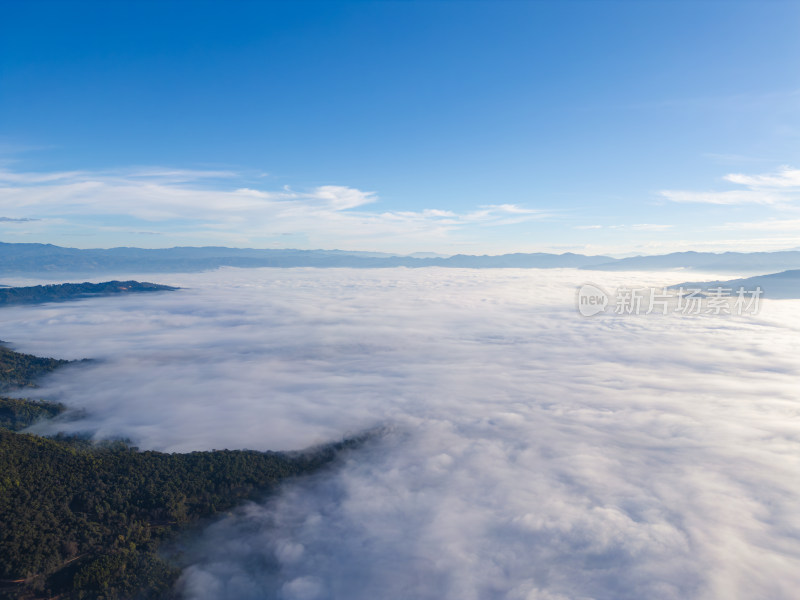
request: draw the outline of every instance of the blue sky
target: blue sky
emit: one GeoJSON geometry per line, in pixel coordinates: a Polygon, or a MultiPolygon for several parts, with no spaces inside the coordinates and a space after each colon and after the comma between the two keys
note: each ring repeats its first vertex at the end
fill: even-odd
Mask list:
{"type": "Polygon", "coordinates": [[[76,247],[206,245],[487,253],[543,251],[625,254],[691,250],[755,250],[800,247],[800,2],[625,1],[493,2],[52,2],[3,0],[0,27],[0,241],[47,242],[76,247]]]}

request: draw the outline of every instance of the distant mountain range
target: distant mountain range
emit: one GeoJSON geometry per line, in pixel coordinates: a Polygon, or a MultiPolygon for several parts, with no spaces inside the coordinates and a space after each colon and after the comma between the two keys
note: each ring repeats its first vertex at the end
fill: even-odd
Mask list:
{"type": "Polygon", "coordinates": [[[197,272],[227,266],[247,268],[258,267],[336,267],[369,268],[406,267],[413,268],[435,266],[445,267],[500,268],[506,267],[533,268],[581,267],[606,263],[615,259],[607,256],[587,256],[568,253],[559,255],[543,253],[529,254],[511,254],[496,256],[477,256],[459,255],[444,257],[425,253],[409,256],[402,256],[380,253],[332,250],[256,249],[217,247],[179,247],[164,249],[145,249],[125,247],[106,249],[74,249],[45,244],[12,244],[0,242],[0,274],[77,274],[139,272],[197,272]]]}
{"type": "Polygon", "coordinates": [[[708,252],[681,252],[651,256],[638,256],[613,260],[603,264],[582,266],[583,269],[609,271],[652,270],[666,270],[687,269],[699,271],[718,272],[734,271],[739,272],[766,273],[791,269],[800,269],[800,251],[796,250],[787,251],[742,253],[738,252],[712,253],[708,252]]]}
{"type": "Polygon", "coordinates": [[[258,267],[379,268],[401,267],[500,268],[572,268],[607,271],[636,270],[689,270],[746,273],[766,273],[800,268],[800,250],[775,252],[737,253],[684,252],[653,256],[640,256],[618,259],[607,256],[589,256],[580,254],[520,253],[489,256],[466,255],[442,256],[431,253],[417,253],[405,256],[374,252],[362,252],[335,250],[252,249],[218,247],[178,247],[163,249],[146,249],[126,247],[106,249],[75,249],[46,244],[0,243],[0,274],[61,274],[198,272],[225,266],[248,268],[258,267]]]}

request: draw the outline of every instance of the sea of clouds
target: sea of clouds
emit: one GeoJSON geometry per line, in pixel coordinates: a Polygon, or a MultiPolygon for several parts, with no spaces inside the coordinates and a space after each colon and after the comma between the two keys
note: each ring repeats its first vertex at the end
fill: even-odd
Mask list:
{"type": "Polygon", "coordinates": [[[37,430],[90,431],[99,437],[125,436],[141,447],[172,451],[220,448],[299,449],[377,427],[382,432],[327,472],[287,485],[279,495],[244,507],[208,527],[190,549],[180,585],[187,599],[524,599],[529,600],[796,599],[800,576],[800,300],[765,301],[758,315],[578,315],[575,289],[588,279],[604,287],[678,284],[686,275],[657,273],[588,273],[571,270],[406,270],[224,269],[209,273],[141,277],[186,288],[177,292],[3,309],[1,335],[18,350],[48,356],[97,359],[66,368],[44,380],[39,394],[83,411],[78,419],[37,430]]]}

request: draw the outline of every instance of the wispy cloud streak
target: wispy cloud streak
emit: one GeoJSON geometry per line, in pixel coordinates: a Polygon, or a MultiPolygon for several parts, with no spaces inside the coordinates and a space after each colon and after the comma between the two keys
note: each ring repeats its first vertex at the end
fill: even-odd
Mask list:
{"type": "Polygon", "coordinates": [[[492,204],[461,212],[430,208],[412,211],[388,211],[380,209],[377,193],[340,185],[324,185],[298,191],[287,186],[276,190],[236,185],[239,176],[234,172],[186,170],[153,167],[106,172],[75,171],[48,173],[27,173],[0,171],[0,209],[13,217],[32,214],[42,218],[59,219],[74,226],[87,223],[115,222],[120,219],[168,225],[173,232],[203,234],[238,245],[281,235],[300,235],[321,247],[342,247],[356,241],[372,241],[379,247],[388,237],[402,240],[403,244],[440,242],[450,234],[472,227],[501,227],[547,217],[546,213],[512,204],[492,204]]]}
{"type": "Polygon", "coordinates": [[[726,175],[723,180],[746,188],[740,189],[717,191],[665,190],[660,192],[661,196],[673,202],[682,203],[699,203],[723,205],[755,204],[772,205],[790,205],[796,202],[800,196],[800,170],[785,166],[774,173],[755,175],[747,175],[738,173],[726,175]]]}

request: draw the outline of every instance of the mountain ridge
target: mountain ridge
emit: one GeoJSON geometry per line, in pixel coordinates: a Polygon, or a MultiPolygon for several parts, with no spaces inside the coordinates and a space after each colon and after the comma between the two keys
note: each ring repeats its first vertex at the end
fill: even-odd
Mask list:
{"type": "Polygon", "coordinates": [[[0,242],[0,274],[38,273],[173,272],[196,272],[227,266],[246,268],[262,267],[375,268],[407,267],[414,268],[433,266],[471,268],[542,268],[577,267],[614,261],[610,256],[588,256],[579,254],[517,253],[493,256],[457,255],[446,257],[417,257],[353,251],[331,250],[266,249],[214,247],[178,247],[162,249],[147,249],[127,247],[104,249],[84,249],[66,248],[49,244],[13,244],[0,242]]]}
{"type": "Polygon", "coordinates": [[[493,255],[456,254],[451,256],[430,256],[430,252],[401,255],[367,251],[235,248],[215,246],[178,246],[170,248],[151,249],[128,247],[86,249],[68,248],[49,244],[0,242],[0,274],[72,274],[197,272],[211,270],[224,266],[246,268],[270,267],[275,268],[311,267],[318,268],[391,268],[396,267],[419,268],[430,267],[463,268],[572,268],[595,271],[674,270],[684,269],[696,271],[750,273],[769,273],[800,268],[800,249],[769,252],[725,252],[721,253],[689,251],[619,258],[603,255],[587,255],[569,252],[559,254],[542,252],[493,255]]]}

